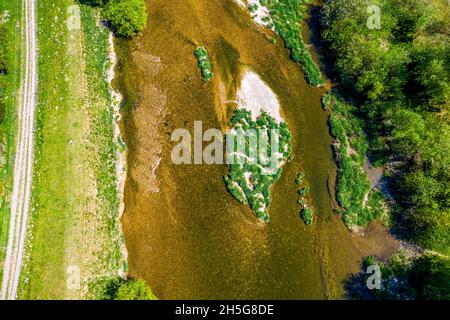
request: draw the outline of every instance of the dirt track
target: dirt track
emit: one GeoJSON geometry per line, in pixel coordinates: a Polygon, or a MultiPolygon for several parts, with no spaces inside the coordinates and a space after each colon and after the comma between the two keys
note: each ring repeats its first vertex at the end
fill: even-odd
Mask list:
{"type": "Polygon", "coordinates": [[[5,299],[12,300],[16,299],[23,257],[25,240],[30,202],[32,179],[34,132],[34,124],[36,100],[37,76],[37,56],[36,21],[35,0],[23,0],[23,25],[24,29],[23,40],[23,56],[22,81],[19,95],[18,116],[18,133],[15,156],[14,179],[13,192],[11,200],[11,212],[8,243],[1,290],[0,299],[5,299]]]}

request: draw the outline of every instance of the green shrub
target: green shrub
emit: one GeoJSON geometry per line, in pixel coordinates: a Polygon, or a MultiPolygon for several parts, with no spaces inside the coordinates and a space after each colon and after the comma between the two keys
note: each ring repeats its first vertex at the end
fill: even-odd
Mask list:
{"type": "Polygon", "coordinates": [[[124,279],[120,277],[113,277],[109,278],[105,278],[101,279],[94,284],[93,284],[91,289],[94,293],[96,299],[101,300],[157,300],[157,298],[148,287],[145,282],[141,279],[136,280],[134,279],[124,279]]]}
{"type": "Polygon", "coordinates": [[[301,216],[303,220],[306,225],[310,225],[313,223],[314,217],[313,210],[310,208],[303,208],[301,212],[301,216]]]}
{"type": "Polygon", "coordinates": [[[200,67],[203,79],[207,81],[210,81],[213,77],[212,67],[209,55],[205,46],[201,45],[194,50],[194,54],[198,61],[198,66],[200,67]]]}
{"type": "Polygon", "coordinates": [[[375,256],[367,256],[364,260],[363,264],[365,268],[366,268],[373,265],[378,265],[378,264],[377,260],[375,256]]]}
{"type": "Polygon", "coordinates": [[[5,99],[5,95],[7,88],[7,83],[4,76],[0,75],[0,124],[4,121],[6,113],[5,99]]]}
{"type": "Polygon", "coordinates": [[[152,293],[150,289],[148,288],[143,280],[129,280],[122,284],[118,289],[115,296],[114,300],[157,300],[156,296],[152,293]]]}
{"type": "Polygon", "coordinates": [[[330,93],[326,93],[328,94],[323,95],[322,100],[322,106],[324,110],[331,110],[332,108],[332,102],[333,104],[332,98],[332,94],[330,93]]]}
{"type": "Polygon", "coordinates": [[[118,36],[125,37],[132,37],[141,31],[145,29],[148,16],[145,0],[110,0],[104,8],[103,13],[104,16],[108,21],[112,29],[118,36]]]}
{"type": "Polygon", "coordinates": [[[300,174],[299,172],[296,178],[296,183],[299,187],[302,183],[303,185],[304,179],[304,173],[300,172],[300,174]]]}
{"type": "Polygon", "coordinates": [[[297,192],[299,196],[297,201],[298,205],[302,208],[300,212],[300,216],[307,226],[313,223],[314,212],[312,208],[309,207],[310,198],[308,196],[310,191],[310,187],[305,182],[304,177],[304,173],[299,172],[297,176],[295,181],[298,187],[297,192]]]}
{"type": "Polygon", "coordinates": [[[309,194],[310,189],[309,186],[307,186],[300,188],[298,191],[299,195],[303,197],[309,194]]]}
{"type": "MultiPolygon", "coordinates": [[[[7,69],[6,58],[4,53],[1,47],[0,48],[0,76],[3,75],[5,75],[7,73],[7,69]]],[[[0,31],[1,33],[1,29],[0,31]]]]}

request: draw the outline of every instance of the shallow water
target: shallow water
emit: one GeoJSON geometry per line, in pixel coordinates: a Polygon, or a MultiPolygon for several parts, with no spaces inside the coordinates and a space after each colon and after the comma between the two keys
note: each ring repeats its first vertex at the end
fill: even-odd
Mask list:
{"type": "Polygon", "coordinates": [[[275,46],[251,21],[249,16],[230,0],[172,0],[168,1],[149,1],[150,15],[146,32],[136,40],[120,42],[121,68],[118,84],[125,96],[123,129],[128,149],[128,173],[125,191],[125,213],[122,220],[129,254],[129,269],[131,276],[144,278],[161,299],[257,298],[261,299],[340,298],[344,296],[343,283],[350,274],[359,271],[361,257],[369,254],[386,255],[398,246],[379,225],[375,225],[363,237],[349,232],[339,217],[333,213],[334,200],[333,191],[336,168],[330,147],[332,142],[327,125],[327,113],[321,110],[320,99],[323,91],[306,84],[299,66],[291,61],[280,39],[275,46]],[[265,225],[259,222],[248,207],[240,205],[227,191],[223,179],[228,169],[223,165],[172,165],[170,154],[173,144],[169,138],[175,128],[188,128],[192,133],[194,121],[203,121],[203,128],[225,128],[235,105],[226,101],[234,100],[242,66],[249,67],[259,74],[279,97],[283,115],[293,135],[293,159],[286,164],[281,178],[272,189],[271,222],[265,225]],[[299,217],[295,178],[300,169],[304,171],[311,188],[312,201],[318,218],[315,224],[307,227],[299,217]],[[195,45],[206,44],[212,60],[215,77],[211,83],[202,82],[193,52],[195,45]]]}

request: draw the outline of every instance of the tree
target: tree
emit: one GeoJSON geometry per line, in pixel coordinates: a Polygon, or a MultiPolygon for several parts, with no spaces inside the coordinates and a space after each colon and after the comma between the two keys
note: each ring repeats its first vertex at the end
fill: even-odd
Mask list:
{"type": "Polygon", "coordinates": [[[99,300],[157,300],[157,297],[153,294],[151,290],[142,279],[125,279],[118,277],[103,278],[98,281],[94,283],[91,289],[94,294],[95,298],[99,300]]]}
{"type": "Polygon", "coordinates": [[[104,9],[103,14],[116,34],[123,37],[130,37],[134,36],[145,28],[146,26],[148,16],[146,6],[145,0],[110,0],[104,9]]]}
{"type": "Polygon", "coordinates": [[[114,298],[114,300],[157,300],[156,297],[146,285],[144,281],[140,279],[141,280],[130,280],[122,284],[118,289],[114,298]]]}
{"type": "Polygon", "coordinates": [[[450,299],[450,260],[446,258],[434,255],[425,255],[414,261],[410,277],[411,284],[415,291],[417,299],[424,300],[446,300],[450,299]]]}

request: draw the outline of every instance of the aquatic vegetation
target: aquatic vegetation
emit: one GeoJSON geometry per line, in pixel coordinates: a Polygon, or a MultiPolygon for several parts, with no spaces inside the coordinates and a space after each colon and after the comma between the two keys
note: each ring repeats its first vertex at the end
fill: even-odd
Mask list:
{"type": "Polygon", "coordinates": [[[326,93],[322,98],[322,106],[325,111],[330,110],[332,110],[332,105],[333,107],[332,100],[333,102],[331,93],[326,93]]]}
{"type": "Polygon", "coordinates": [[[301,214],[301,216],[306,225],[311,225],[313,222],[313,218],[314,216],[313,211],[312,209],[307,207],[307,208],[302,209],[301,214]]]}
{"type": "Polygon", "coordinates": [[[297,175],[296,180],[296,184],[300,186],[303,183],[304,179],[304,174],[301,172],[297,175]]]}
{"type": "Polygon", "coordinates": [[[325,83],[322,77],[320,70],[313,60],[304,41],[303,41],[301,32],[302,30],[301,24],[306,11],[306,7],[310,0],[261,0],[260,3],[269,9],[271,19],[275,29],[285,43],[285,45],[291,52],[291,56],[292,60],[301,64],[305,74],[306,79],[314,86],[320,86],[325,83]]]}
{"type": "Polygon", "coordinates": [[[309,187],[310,186],[306,186],[304,187],[299,189],[298,194],[299,192],[299,195],[303,197],[304,196],[308,195],[310,190],[309,187]]]}
{"type": "Polygon", "coordinates": [[[249,4],[248,8],[251,13],[255,13],[256,12],[258,8],[258,4],[254,3],[250,5],[249,4]]]}
{"type": "Polygon", "coordinates": [[[203,79],[207,81],[210,81],[213,77],[212,67],[209,56],[207,50],[205,46],[201,45],[194,50],[194,54],[198,61],[198,66],[200,67],[203,79]]]}
{"type": "Polygon", "coordinates": [[[224,178],[229,191],[241,204],[248,204],[255,214],[261,221],[266,222],[270,220],[268,209],[271,203],[270,188],[280,177],[282,171],[281,167],[291,154],[292,147],[291,142],[292,136],[285,122],[277,123],[271,116],[264,112],[254,121],[252,120],[251,113],[244,109],[239,109],[234,114],[231,120],[232,129],[227,135],[227,144],[229,138],[233,135],[236,137],[244,137],[245,141],[245,154],[240,153],[233,142],[232,150],[227,150],[227,157],[229,160],[229,173],[224,178]],[[274,140],[278,140],[278,150],[273,150],[271,145],[274,140]],[[257,146],[253,145],[252,141],[258,141],[257,146]],[[263,150],[264,146],[267,150],[263,150]],[[266,162],[270,159],[269,163],[266,162]]]}
{"type": "Polygon", "coordinates": [[[297,176],[295,181],[298,186],[298,193],[299,197],[297,203],[301,206],[300,217],[302,218],[306,225],[311,225],[314,221],[314,210],[308,205],[311,201],[309,197],[310,187],[305,182],[304,177],[304,173],[300,172],[297,176]]]}

